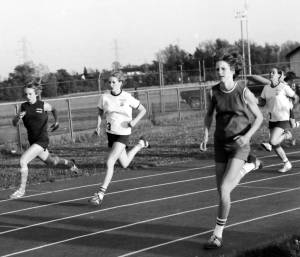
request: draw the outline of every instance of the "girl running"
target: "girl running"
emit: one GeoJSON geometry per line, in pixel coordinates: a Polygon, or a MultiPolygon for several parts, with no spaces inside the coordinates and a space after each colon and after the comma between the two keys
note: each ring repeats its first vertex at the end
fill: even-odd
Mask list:
{"type": "Polygon", "coordinates": [[[48,116],[47,112],[52,112],[55,122],[51,127],[52,131],[56,130],[59,126],[56,109],[50,105],[50,104],[37,99],[38,85],[30,84],[24,87],[24,90],[27,101],[21,104],[18,114],[13,119],[13,125],[17,126],[21,119],[27,131],[30,147],[21,155],[20,162],[21,181],[19,189],[14,192],[10,197],[12,199],[16,199],[24,196],[28,174],[28,164],[37,157],[48,165],[55,166],[61,164],[65,165],[72,171],[77,173],[78,169],[75,164],[74,160],[66,160],[50,154],[48,150],[49,141],[48,130],[48,116]]]}
{"type": "Polygon", "coordinates": [[[276,68],[272,68],[270,72],[270,78],[271,84],[265,85],[263,90],[259,99],[259,106],[266,106],[269,114],[270,143],[271,147],[283,162],[283,166],[278,171],[282,173],[286,172],[292,169],[292,165],[289,161],[283,149],[280,144],[281,144],[283,140],[288,140],[292,139],[292,135],[290,131],[286,130],[290,128],[290,118],[291,104],[290,99],[293,99],[294,102],[298,102],[299,98],[289,85],[283,81],[283,72],[276,68]]]}
{"type": "Polygon", "coordinates": [[[109,83],[111,90],[109,93],[101,94],[98,105],[98,120],[96,129],[96,133],[100,136],[100,128],[102,117],[106,115],[106,130],[108,141],[108,147],[111,147],[106,163],[106,174],[103,182],[99,189],[90,200],[90,203],[94,205],[99,205],[103,202],[104,195],[111,181],[114,171],[114,166],[117,160],[119,161],[122,167],[126,168],[141,149],[149,147],[149,143],[144,138],[140,138],[137,144],[130,151],[126,152],[126,147],[129,142],[129,137],[133,129],[146,113],[146,110],[139,100],[136,99],[128,93],[122,90],[122,86],[124,81],[124,75],[120,70],[112,73],[109,79],[109,83]],[[132,109],[136,109],[138,112],[135,118],[132,120],[132,109]]]}
{"type": "Polygon", "coordinates": [[[215,229],[212,235],[203,248],[210,249],[218,248],[222,246],[222,234],[229,214],[231,203],[231,192],[238,184],[241,179],[250,171],[259,167],[261,162],[257,159],[253,160],[254,163],[246,163],[250,152],[250,140],[253,135],[258,129],[262,123],[263,117],[257,105],[257,101],[255,97],[246,86],[244,81],[233,81],[240,69],[241,59],[239,54],[226,54],[219,58],[216,64],[216,69],[220,82],[210,90],[207,112],[204,119],[204,137],[201,145],[206,146],[208,139],[208,132],[211,126],[214,112],[216,111],[216,126],[214,136],[215,166],[217,187],[220,200],[218,210],[215,229]],[[253,123],[250,118],[253,114],[254,120],[253,123]]]}

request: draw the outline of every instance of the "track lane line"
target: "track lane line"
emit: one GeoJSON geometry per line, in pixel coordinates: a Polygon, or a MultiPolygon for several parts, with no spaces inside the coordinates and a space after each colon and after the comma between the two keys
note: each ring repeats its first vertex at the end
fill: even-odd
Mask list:
{"type": "MultiPolygon", "coordinates": [[[[118,183],[126,181],[138,180],[141,179],[154,177],[166,175],[170,175],[183,172],[190,171],[203,170],[201,169],[212,168],[216,166],[214,165],[208,165],[206,166],[186,169],[173,171],[156,174],[149,175],[136,177],[123,179],[117,180],[112,180],[111,184],[112,183],[118,183]]],[[[94,183],[96,184],[91,184],[80,186],[66,188],[58,190],[48,191],[42,193],[27,195],[21,198],[26,198],[44,195],[55,193],[57,193],[74,190],[84,188],[96,186],[98,186],[102,183],[94,183]]],[[[273,155],[261,156],[258,158],[263,159],[277,157],[277,155],[273,154],[273,155]]],[[[286,152],[286,155],[292,155],[300,153],[300,151],[296,151],[292,152],[286,152]]],[[[2,199],[4,200],[0,200],[0,203],[3,202],[13,201],[13,199],[2,199]]],[[[8,189],[3,189],[6,190],[11,190],[12,188],[8,189]]]]}
{"type": "MultiPolygon", "coordinates": [[[[120,255],[117,257],[126,257],[134,255],[164,246],[168,245],[182,241],[207,234],[212,233],[213,229],[194,234],[184,237],[173,240],[163,243],[159,244],[149,247],[145,248],[132,252],[127,253],[127,254],[120,255]]],[[[300,210],[300,206],[298,207],[278,212],[272,213],[267,215],[261,216],[246,220],[226,225],[226,228],[234,227],[240,225],[241,225],[255,221],[256,221],[272,217],[284,214],[291,212],[298,211],[300,210]]]]}
{"type": "MultiPolygon", "coordinates": [[[[210,175],[208,176],[207,176],[196,178],[171,182],[158,184],[154,185],[139,187],[111,192],[106,193],[106,197],[108,195],[112,195],[122,193],[139,190],[163,186],[170,185],[178,183],[182,183],[199,180],[215,177],[215,175],[210,175]]],[[[29,211],[42,208],[59,205],[61,204],[74,202],[88,199],[92,196],[85,196],[87,197],[76,198],[74,199],[57,202],[46,204],[31,207],[15,210],[2,213],[0,213],[0,216],[16,213],[24,211],[29,211]]],[[[273,164],[265,166],[265,168],[276,166],[280,165],[282,163],[276,163],[278,164],[273,164]]],[[[288,175],[294,175],[299,173],[289,173],[288,175]]],[[[282,177],[280,176],[281,175],[277,176],[271,177],[273,178],[282,177]]],[[[295,162],[300,162],[300,160],[296,160],[298,161],[291,161],[292,163],[295,162]]],[[[242,183],[241,182],[238,186],[238,187],[242,185],[242,183]]],[[[282,175],[283,176],[287,175],[286,175],[282,175]]]]}
{"type": "MultiPolygon", "coordinates": [[[[64,243],[83,238],[101,234],[122,229],[127,228],[138,225],[168,218],[183,215],[189,213],[195,212],[212,208],[215,208],[219,205],[213,205],[190,210],[171,214],[153,218],[140,221],[129,224],[116,227],[99,231],[94,232],[58,241],[52,243],[46,244],[31,248],[3,255],[4,256],[8,257],[30,252],[52,246],[64,243]]],[[[253,197],[245,198],[238,200],[232,201],[232,204],[253,200],[276,195],[284,193],[292,192],[293,191],[300,190],[300,187],[290,189],[261,195],[253,197]]],[[[300,210],[300,206],[295,208],[259,217],[236,223],[230,224],[226,227],[231,227],[238,224],[238,225],[257,220],[264,218],[273,216],[293,211],[300,210]]],[[[184,238],[189,239],[187,238],[193,237],[211,232],[213,230],[209,230],[200,233],[194,234],[190,236],[184,238]]],[[[148,247],[141,250],[146,251],[145,249],[149,250],[152,248],[148,247]]],[[[129,255],[121,255],[124,257],[129,255]]],[[[180,241],[185,240],[181,238],[180,241]]],[[[176,240],[168,242],[175,242],[176,240]]],[[[157,244],[154,248],[158,247],[157,244]]],[[[135,254],[139,252],[134,252],[135,254]]],[[[163,244],[158,245],[162,246],[163,244]]],[[[133,255],[133,253],[130,254],[133,255]]]]}
{"type": "MultiPolygon", "coordinates": [[[[88,215],[117,209],[122,208],[135,206],[137,205],[150,203],[162,201],[177,198],[184,197],[197,194],[204,193],[212,191],[217,190],[216,188],[217,187],[204,190],[196,191],[184,194],[170,196],[168,197],[159,198],[148,200],[132,203],[121,205],[111,207],[104,209],[97,210],[78,214],[50,220],[21,227],[14,229],[8,230],[1,232],[0,231],[0,235],[2,235],[21,230],[48,224],[60,221],[68,220],[71,219],[88,215]]],[[[267,178],[240,183],[240,185],[244,185],[253,183],[281,178],[289,176],[298,175],[300,174],[300,172],[296,173],[292,173],[278,176],[270,178],[267,178]]]]}
{"type": "MultiPolygon", "coordinates": [[[[199,167],[173,171],[169,172],[159,173],[161,174],[155,174],[137,177],[123,179],[117,180],[112,181],[111,183],[120,183],[126,181],[137,180],[147,178],[160,176],[178,173],[189,171],[193,171],[200,170],[204,169],[211,168],[215,167],[215,165],[209,165],[207,166],[199,167]]],[[[21,199],[27,198],[55,193],[57,193],[74,190],[84,188],[96,186],[98,186],[102,183],[94,183],[96,184],[91,184],[80,186],[73,187],[56,190],[51,191],[47,191],[42,193],[27,195],[26,195],[21,199]]],[[[13,201],[15,199],[2,199],[4,200],[0,200],[0,203],[3,202],[13,201]]]]}

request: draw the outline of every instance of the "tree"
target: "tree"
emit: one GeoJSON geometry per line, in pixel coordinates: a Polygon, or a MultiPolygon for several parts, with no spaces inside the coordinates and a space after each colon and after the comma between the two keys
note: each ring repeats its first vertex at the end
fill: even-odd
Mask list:
{"type": "Polygon", "coordinates": [[[47,75],[43,76],[42,81],[42,85],[43,89],[42,92],[42,96],[47,97],[53,97],[57,96],[57,85],[58,87],[57,79],[56,75],[53,73],[48,73],[47,75]]]}
{"type": "Polygon", "coordinates": [[[72,76],[64,69],[59,69],[58,71],[57,69],[56,76],[58,84],[58,89],[57,91],[59,95],[64,94],[70,94],[68,93],[72,92],[72,76]]]}
{"type": "Polygon", "coordinates": [[[24,85],[28,83],[34,79],[34,77],[35,71],[33,63],[29,62],[24,64],[16,66],[14,69],[14,72],[9,74],[9,78],[8,79],[13,81],[19,84],[20,85],[24,85]]]}

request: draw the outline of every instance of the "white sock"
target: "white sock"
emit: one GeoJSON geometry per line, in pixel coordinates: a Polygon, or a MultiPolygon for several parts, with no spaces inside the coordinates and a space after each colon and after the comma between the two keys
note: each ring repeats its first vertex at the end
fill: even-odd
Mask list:
{"type": "Polygon", "coordinates": [[[216,221],[216,225],[213,233],[219,238],[222,238],[223,230],[224,230],[227,219],[223,219],[217,218],[216,221]]]}
{"type": "Polygon", "coordinates": [[[240,171],[243,176],[250,172],[251,171],[255,168],[255,164],[253,163],[248,163],[246,162],[243,166],[241,170],[240,171]]]}

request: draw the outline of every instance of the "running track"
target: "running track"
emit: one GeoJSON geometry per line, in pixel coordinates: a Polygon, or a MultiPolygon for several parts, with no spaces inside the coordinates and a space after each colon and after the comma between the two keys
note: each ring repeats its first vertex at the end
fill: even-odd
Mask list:
{"type": "Polygon", "coordinates": [[[103,177],[103,173],[99,176],[86,177],[28,186],[27,196],[19,200],[6,200],[12,190],[2,190],[0,202],[0,256],[73,256],[86,256],[123,257],[127,256],[150,257],[170,256],[175,257],[195,257],[232,256],[237,252],[266,243],[283,235],[300,233],[300,148],[287,153],[293,164],[293,170],[283,175],[275,171],[282,165],[272,153],[259,152],[265,163],[264,169],[250,173],[243,179],[232,195],[232,206],[230,216],[224,234],[224,247],[218,250],[206,251],[201,247],[210,235],[214,226],[218,200],[215,186],[214,165],[212,160],[183,163],[168,167],[129,171],[116,173],[101,208],[90,206],[87,201],[97,188],[97,184],[103,177]]]}

